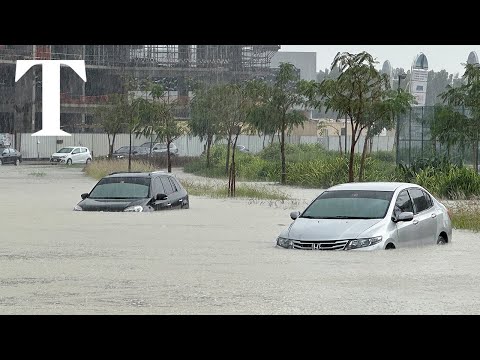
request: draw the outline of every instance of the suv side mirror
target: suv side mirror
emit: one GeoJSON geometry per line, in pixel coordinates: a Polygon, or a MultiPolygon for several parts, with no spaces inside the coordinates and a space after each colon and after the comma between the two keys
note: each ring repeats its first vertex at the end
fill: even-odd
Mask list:
{"type": "Polygon", "coordinates": [[[168,198],[166,194],[162,194],[160,193],[156,195],[156,199],[157,201],[160,200],[166,200],[168,198]]]}
{"type": "Polygon", "coordinates": [[[83,200],[87,198],[89,195],[88,193],[84,193],[80,195],[82,196],[81,197],[83,200]]]}

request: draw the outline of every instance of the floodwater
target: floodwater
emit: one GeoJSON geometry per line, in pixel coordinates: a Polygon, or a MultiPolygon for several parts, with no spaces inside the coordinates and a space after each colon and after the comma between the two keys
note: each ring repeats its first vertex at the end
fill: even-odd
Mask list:
{"type": "Polygon", "coordinates": [[[152,213],[115,213],[73,212],[72,208],[80,199],[80,194],[89,191],[95,183],[77,168],[20,165],[0,167],[0,314],[480,314],[480,234],[464,231],[454,231],[453,242],[449,245],[389,251],[367,252],[325,252],[284,250],[274,247],[274,240],[280,231],[290,223],[289,212],[303,207],[317,190],[290,189],[301,205],[263,201],[212,199],[191,196],[191,209],[152,213]]]}

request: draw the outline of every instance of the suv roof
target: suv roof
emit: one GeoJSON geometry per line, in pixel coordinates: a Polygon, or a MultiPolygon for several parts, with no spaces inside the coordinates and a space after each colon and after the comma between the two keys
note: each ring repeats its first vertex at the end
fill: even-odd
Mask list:
{"type": "Polygon", "coordinates": [[[173,176],[173,174],[165,172],[166,171],[154,171],[150,172],[115,172],[111,173],[105,177],[121,177],[125,176],[134,177],[150,177],[153,175],[160,174],[164,175],[173,176]]]}

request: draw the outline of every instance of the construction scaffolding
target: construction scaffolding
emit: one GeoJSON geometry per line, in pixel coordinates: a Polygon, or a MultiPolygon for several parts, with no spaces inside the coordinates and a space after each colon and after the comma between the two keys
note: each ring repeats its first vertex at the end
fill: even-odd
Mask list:
{"type": "Polygon", "coordinates": [[[42,68],[36,67],[26,73],[19,81],[15,82],[15,65],[17,60],[86,60],[87,82],[83,82],[74,72],[66,67],[61,69],[61,120],[65,131],[82,128],[86,131],[92,131],[93,117],[96,108],[108,101],[108,95],[122,92],[124,77],[132,77],[140,82],[147,80],[163,85],[170,98],[182,100],[184,108],[179,110],[180,118],[189,118],[188,101],[192,96],[195,83],[214,84],[242,81],[253,78],[269,78],[274,70],[270,68],[271,58],[280,49],[280,45],[0,45],[0,133],[27,132],[37,131],[41,128],[42,68]]]}

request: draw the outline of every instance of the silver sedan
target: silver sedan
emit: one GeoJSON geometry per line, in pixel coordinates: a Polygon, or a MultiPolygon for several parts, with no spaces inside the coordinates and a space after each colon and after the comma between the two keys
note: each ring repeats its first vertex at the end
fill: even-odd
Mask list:
{"type": "Polygon", "coordinates": [[[337,185],[328,189],[318,196],[303,212],[295,211],[290,214],[294,222],[280,234],[276,241],[276,246],[292,249],[315,250],[367,250],[390,249],[437,244],[446,244],[452,242],[452,227],[449,213],[446,207],[426,190],[416,184],[387,182],[375,182],[373,183],[350,183],[337,185]]]}

